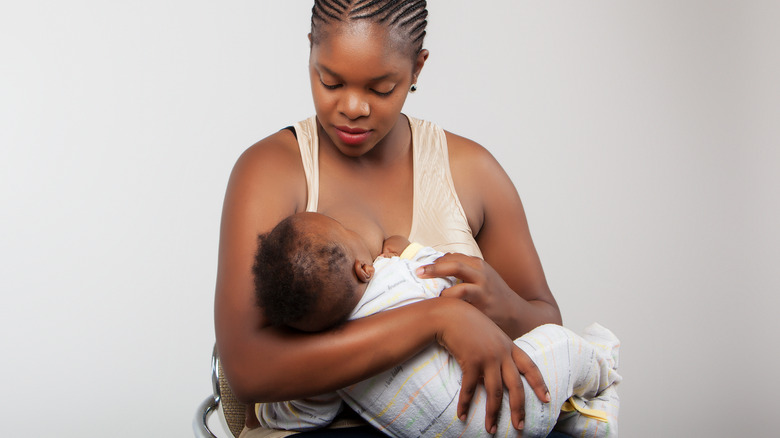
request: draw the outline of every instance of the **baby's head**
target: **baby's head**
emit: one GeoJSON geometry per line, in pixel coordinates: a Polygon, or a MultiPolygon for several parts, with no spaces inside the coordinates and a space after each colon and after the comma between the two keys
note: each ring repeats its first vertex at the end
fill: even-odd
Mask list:
{"type": "Polygon", "coordinates": [[[291,327],[303,331],[320,331],[343,322],[360,300],[373,271],[371,254],[362,238],[356,233],[343,227],[340,223],[324,215],[316,213],[298,213],[283,220],[271,232],[258,236],[258,248],[253,269],[257,302],[272,325],[291,327]]]}

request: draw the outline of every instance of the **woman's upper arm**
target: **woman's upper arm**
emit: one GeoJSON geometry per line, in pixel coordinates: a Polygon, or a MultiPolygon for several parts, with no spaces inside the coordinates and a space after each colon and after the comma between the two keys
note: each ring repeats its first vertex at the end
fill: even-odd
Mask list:
{"type": "Polygon", "coordinates": [[[252,352],[257,349],[257,337],[261,327],[265,325],[260,311],[255,304],[253,285],[252,266],[257,243],[257,235],[271,230],[279,221],[293,213],[306,201],[306,185],[301,162],[291,135],[281,131],[246,150],[237,161],[230,176],[225,196],[221,222],[215,303],[215,325],[217,341],[223,366],[227,375],[236,379],[248,372],[241,367],[254,366],[257,361],[250,358],[252,352]]]}
{"type": "Polygon", "coordinates": [[[536,310],[544,312],[540,319],[550,322],[560,322],[560,314],[555,300],[548,286],[540,260],[532,240],[523,205],[514,184],[496,159],[483,147],[465,138],[447,133],[450,150],[450,161],[454,183],[485,261],[496,270],[511,289],[526,301],[547,303],[536,310]]]}

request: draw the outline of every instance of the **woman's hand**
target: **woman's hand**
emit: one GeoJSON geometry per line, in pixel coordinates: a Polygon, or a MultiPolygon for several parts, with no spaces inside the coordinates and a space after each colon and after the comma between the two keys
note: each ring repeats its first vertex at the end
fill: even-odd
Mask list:
{"type": "Polygon", "coordinates": [[[516,334],[509,328],[517,312],[514,310],[521,300],[518,296],[489,264],[480,258],[457,253],[448,253],[436,260],[433,264],[424,266],[418,269],[417,274],[419,278],[431,278],[451,276],[459,278],[462,282],[441,292],[440,297],[456,298],[471,304],[488,317],[508,334],[516,334]]]}
{"type": "Polygon", "coordinates": [[[524,407],[525,398],[521,375],[524,375],[537,397],[544,402],[549,402],[550,396],[541,374],[537,367],[525,353],[519,348],[489,319],[479,311],[457,299],[439,298],[443,308],[449,308],[441,322],[442,329],[438,332],[436,338],[439,343],[446,348],[459,364],[463,374],[457,412],[460,419],[465,420],[469,410],[469,406],[479,383],[483,383],[486,391],[486,409],[485,426],[487,433],[496,433],[498,413],[501,407],[504,387],[508,389],[512,424],[518,429],[522,429],[525,414],[524,407]],[[457,312],[458,318],[452,318],[452,312],[457,312]]]}

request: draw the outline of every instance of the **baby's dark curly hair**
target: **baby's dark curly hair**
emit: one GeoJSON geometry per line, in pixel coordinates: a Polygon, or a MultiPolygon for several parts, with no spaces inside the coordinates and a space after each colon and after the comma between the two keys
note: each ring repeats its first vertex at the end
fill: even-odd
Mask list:
{"type": "Polygon", "coordinates": [[[307,230],[304,221],[292,216],[279,223],[271,232],[258,236],[258,248],[253,269],[257,305],[262,308],[265,316],[272,325],[293,327],[309,331],[317,331],[344,321],[349,316],[351,299],[355,293],[350,271],[351,262],[341,242],[330,241],[307,230]]]}

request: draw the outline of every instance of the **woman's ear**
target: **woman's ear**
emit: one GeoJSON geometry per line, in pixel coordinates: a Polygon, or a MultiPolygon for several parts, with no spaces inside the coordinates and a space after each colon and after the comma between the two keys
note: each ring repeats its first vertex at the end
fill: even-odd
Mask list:
{"type": "Polygon", "coordinates": [[[419,51],[416,57],[413,73],[413,83],[416,83],[420,74],[429,55],[429,51],[427,49],[423,49],[419,51]]]}
{"type": "Polygon", "coordinates": [[[370,280],[374,273],[374,268],[372,264],[368,263],[364,263],[359,260],[355,260],[354,267],[355,272],[357,277],[360,282],[366,283],[370,280]]]}

